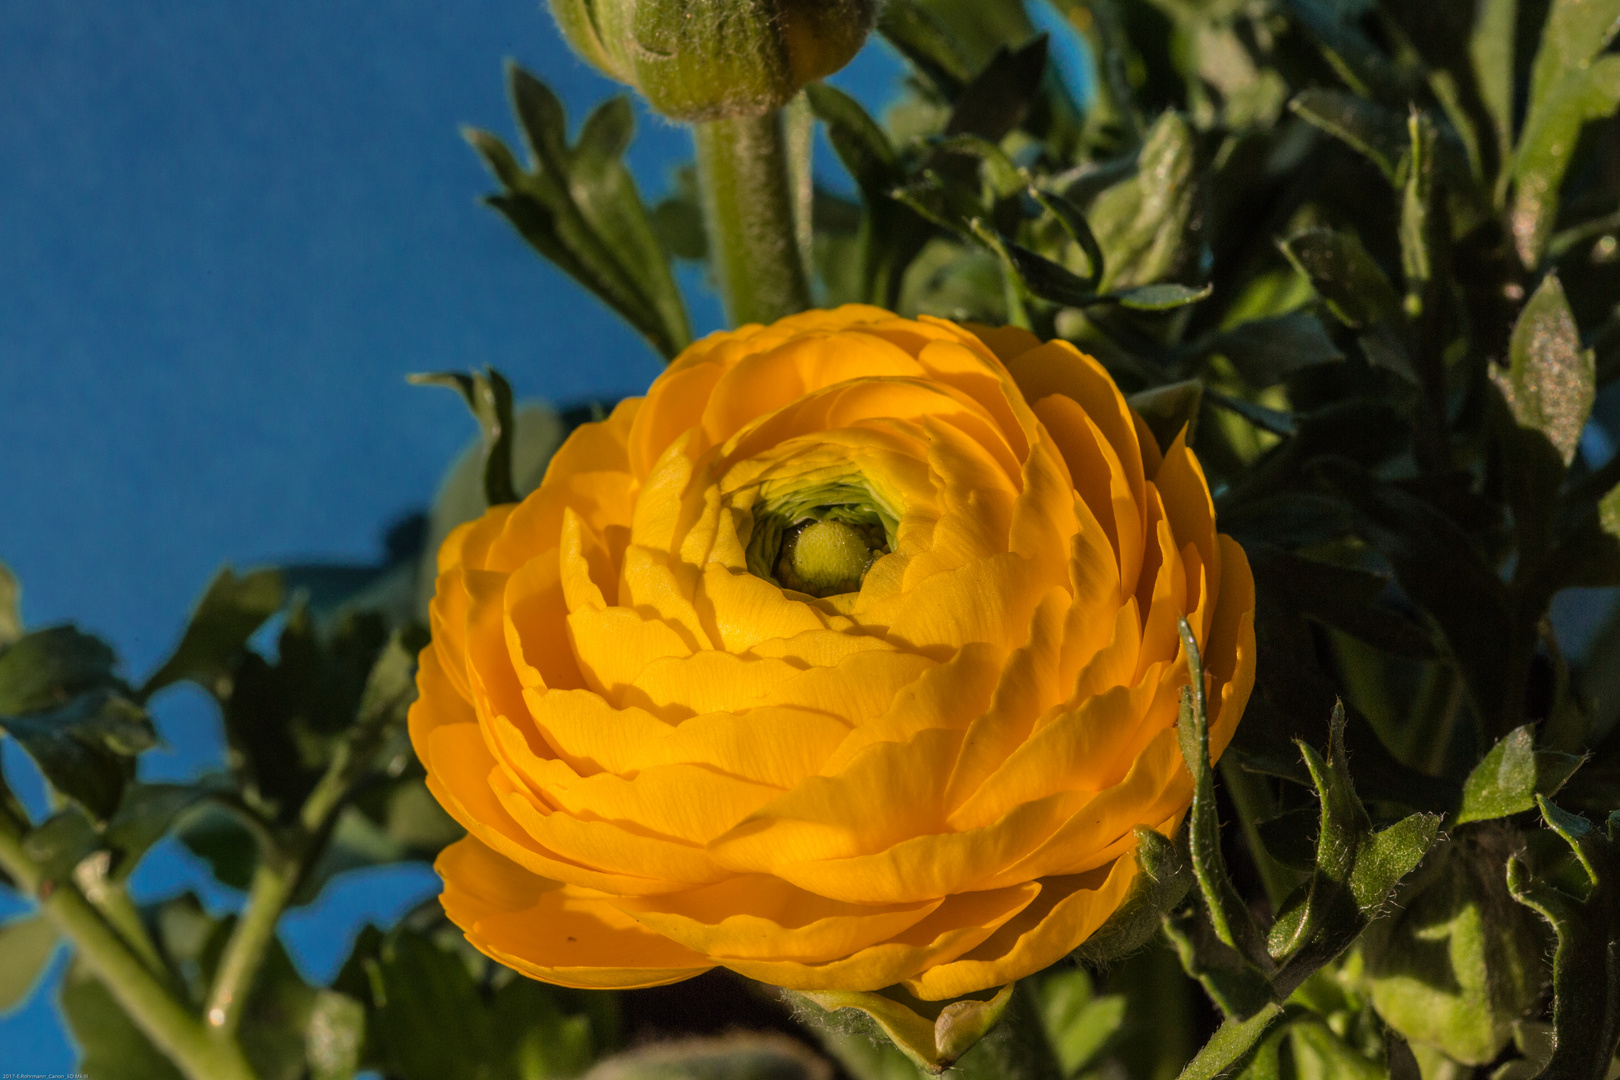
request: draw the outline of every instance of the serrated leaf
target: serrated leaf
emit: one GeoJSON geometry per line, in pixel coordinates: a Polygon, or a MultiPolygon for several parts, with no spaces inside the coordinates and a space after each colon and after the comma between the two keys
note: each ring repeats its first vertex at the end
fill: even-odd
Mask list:
{"type": "Polygon", "coordinates": [[[1380,170],[1393,187],[1399,184],[1400,167],[1407,150],[1406,132],[1400,115],[1357,94],[1323,87],[1311,87],[1300,92],[1289,103],[1290,110],[1314,126],[1339,139],[1371,160],[1380,170]]]}
{"type": "Polygon", "coordinates": [[[195,607],[178,647],[140,689],[143,700],[162,688],[187,679],[219,697],[220,680],[227,678],[237,655],[263,623],[283,605],[284,592],[280,574],[274,569],[257,570],[238,577],[228,566],[218,572],[195,607]]]}
{"type": "Polygon", "coordinates": [[[1548,274],[1524,307],[1511,335],[1508,368],[1493,368],[1491,376],[1519,426],[1541,432],[1560,454],[1566,466],[1572,462],[1596,394],[1595,360],[1590,350],[1583,350],[1572,313],[1557,274],[1548,274]]]}
{"type": "Polygon", "coordinates": [[[1319,319],[1307,312],[1296,311],[1281,315],[1243,322],[1212,337],[1204,346],[1205,351],[1226,356],[1246,382],[1255,389],[1264,389],[1281,382],[1297,371],[1323,364],[1343,361],[1344,354],[1333,342],[1319,319]]]}
{"type": "Polygon", "coordinates": [[[55,925],[43,913],[14,918],[0,926],[0,1017],[26,1002],[54,954],[60,937],[55,925]]]}
{"type": "Polygon", "coordinates": [[[1536,876],[1517,854],[1508,860],[1507,886],[1516,900],[1540,914],[1553,928],[1557,941],[1553,957],[1553,1056],[1540,1076],[1549,1080],[1587,1080],[1606,1076],[1620,1040],[1620,906],[1620,846],[1615,843],[1620,811],[1611,814],[1606,830],[1600,831],[1584,818],[1563,810],[1543,797],[1537,799],[1545,820],[1572,849],[1590,881],[1584,897],[1577,897],[1536,876]]]}
{"type": "Polygon", "coordinates": [[[1400,318],[1400,302],[1391,283],[1355,234],[1327,229],[1311,229],[1294,235],[1283,243],[1282,250],[1300,273],[1307,277],[1336,317],[1353,330],[1381,324],[1396,324],[1400,318]]]}

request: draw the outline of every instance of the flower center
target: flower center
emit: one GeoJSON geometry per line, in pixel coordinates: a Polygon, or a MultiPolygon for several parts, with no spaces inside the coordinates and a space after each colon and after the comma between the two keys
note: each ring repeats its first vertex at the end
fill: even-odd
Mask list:
{"type": "Polygon", "coordinates": [[[785,536],[776,568],[776,577],[783,586],[818,597],[858,591],[865,573],[879,553],[874,548],[871,526],[862,527],[837,521],[807,521],[795,527],[785,536]]]}
{"type": "Polygon", "coordinates": [[[785,588],[820,598],[859,591],[865,573],[878,558],[892,550],[898,521],[886,500],[876,495],[860,477],[845,477],[838,480],[768,493],[756,510],[752,533],[747,544],[748,570],[785,588]]]}

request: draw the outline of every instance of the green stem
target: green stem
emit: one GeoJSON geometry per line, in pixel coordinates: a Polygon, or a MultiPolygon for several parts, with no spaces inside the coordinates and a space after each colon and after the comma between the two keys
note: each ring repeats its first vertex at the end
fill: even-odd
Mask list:
{"type": "Polygon", "coordinates": [[[711,259],[724,298],[728,318],[733,326],[754,322],[768,323],[810,307],[808,282],[797,239],[788,152],[779,110],[759,116],[730,118],[696,123],[693,127],[711,259]]]}
{"type": "Polygon", "coordinates": [[[144,963],[129,944],[72,882],[56,882],[47,890],[39,869],[21,846],[25,825],[6,806],[0,805],[0,864],[23,890],[40,897],[39,907],[74,945],[78,955],[158,1049],[168,1056],[190,1080],[256,1080],[255,1073],[235,1041],[212,1039],[204,1026],[144,963]]]}
{"type": "Polygon", "coordinates": [[[253,877],[246,902],[222,954],[210,990],[205,1011],[206,1022],[218,1033],[232,1036],[240,1025],[242,1014],[281,917],[311,863],[325,845],[333,825],[359,774],[363,773],[381,735],[377,728],[363,726],[353,729],[335,751],[326,770],[302,806],[297,824],[280,841],[266,828],[260,836],[260,861],[253,877]]]}
{"type": "Polygon", "coordinates": [[[269,945],[275,936],[277,923],[289,900],[299,877],[299,866],[280,859],[262,858],[253,876],[247,900],[223,952],[211,987],[205,1011],[207,1023],[218,1034],[233,1035],[239,1027],[244,1007],[269,945]]]}

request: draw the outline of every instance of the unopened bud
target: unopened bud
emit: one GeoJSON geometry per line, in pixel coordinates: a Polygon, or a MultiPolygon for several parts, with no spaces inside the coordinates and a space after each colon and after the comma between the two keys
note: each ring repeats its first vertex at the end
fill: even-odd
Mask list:
{"type": "Polygon", "coordinates": [[[659,113],[677,119],[695,121],[763,114],[786,103],[807,83],[843,68],[860,48],[875,18],[877,0],[549,0],[555,19],[576,51],[608,75],[637,89],[659,113]]]}

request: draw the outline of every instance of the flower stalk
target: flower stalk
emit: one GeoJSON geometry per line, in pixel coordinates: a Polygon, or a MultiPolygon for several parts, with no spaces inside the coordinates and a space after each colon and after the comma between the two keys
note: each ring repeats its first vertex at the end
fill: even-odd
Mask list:
{"type": "Polygon", "coordinates": [[[9,806],[0,803],[0,866],[27,892],[39,898],[39,908],[72,943],[78,954],[147,1037],[192,1080],[257,1080],[255,1073],[236,1041],[213,1038],[200,1020],[191,1013],[72,881],[46,882],[37,865],[27,855],[21,843],[26,827],[9,806]]]}
{"type": "Polygon", "coordinates": [[[695,123],[693,129],[711,257],[730,324],[767,323],[810,307],[809,288],[795,229],[789,159],[780,110],[761,115],[725,118],[695,123]]]}

